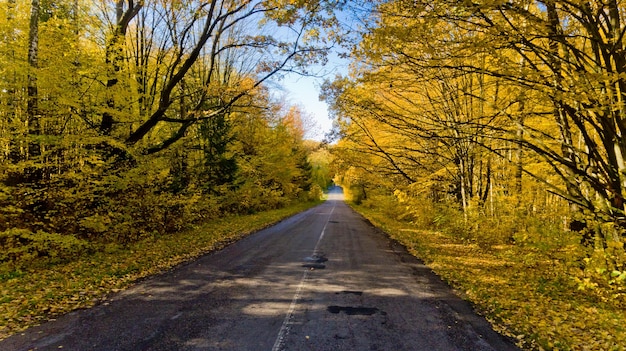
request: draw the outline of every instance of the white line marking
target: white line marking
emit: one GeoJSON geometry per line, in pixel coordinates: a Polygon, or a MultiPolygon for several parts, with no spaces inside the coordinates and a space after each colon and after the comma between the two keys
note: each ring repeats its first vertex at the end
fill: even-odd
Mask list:
{"type": "Polygon", "coordinates": [[[299,284],[296,292],[292,300],[287,313],[281,327],[272,349],[272,351],[278,351],[282,349],[284,342],[285,337],[288,335],[292,318],[298,301],[308,275],[308,270],[305,270],[299,284]]]}
{"type": "MultiPolygon", "coordinates": [[[[284,320],[282,324],[272,349],[272,351],[279,351],[283,348],[285,339],[289,332],[292,319],[299,299],[302,291],[306,283],[307,277],[308,279],[309,270],[305,269],[294,296],[291,302],[288,310],[284,320]]],[[[325,234],[326,228],[335,209],[335,204],[329,214],[329,216],[324,226],[313,251],[313,256],[319,253],[318,249],[321,242],[325,234]]]]}
{"type": "Polygon", "coordinates": [[[314,249],[313,254],[314,255],[319,253],[318,250],[320,244],[325,234],[326,229],[332,215],[334,211],[335,207],[335,205],[333,205],[333,208],[332,208],[328,218],[323,228],[318,240],[314,249]]]}

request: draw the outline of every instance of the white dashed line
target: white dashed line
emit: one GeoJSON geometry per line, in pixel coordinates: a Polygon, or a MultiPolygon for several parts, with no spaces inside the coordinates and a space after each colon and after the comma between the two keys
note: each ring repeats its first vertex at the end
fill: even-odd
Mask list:
{"type": "MultiPolygon", "coordinates": [[[[285,339],[288,334],[290,329],[291,321],[293,319],[293,315],[302,291],[306,284],[306,282],[309,273],[309,269],[303,270],[303,274],[298,286],[295,294],[291,302],[288,310],[284,320],[279,331],[278,335],[272,348],[272,351],[279,351],[283,348],[285,339]]],[[[326,228],[335,209],[335,204],[333,207],[324,226],[313,251],[313,255],[319,254],[319,246],[325,234],[326,228]]]]}

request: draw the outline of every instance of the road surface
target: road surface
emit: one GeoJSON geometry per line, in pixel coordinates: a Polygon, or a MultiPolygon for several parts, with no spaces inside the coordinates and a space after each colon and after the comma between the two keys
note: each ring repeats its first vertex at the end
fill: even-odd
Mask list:
{"type": "Polygon", "coordinates": [[[166,273],[141,282],[126,291],[114,295],[105,303],[92,308],[73,312],[0,342],[0,350],[270,350],[443,350],[518,350],[510,342],[493,331],[484,319],[474,314],[469,304],[459,299],[426,267],[343,203],[340,189],[336,188],[325,203],[248,237],[235,244],[166,273]]]}

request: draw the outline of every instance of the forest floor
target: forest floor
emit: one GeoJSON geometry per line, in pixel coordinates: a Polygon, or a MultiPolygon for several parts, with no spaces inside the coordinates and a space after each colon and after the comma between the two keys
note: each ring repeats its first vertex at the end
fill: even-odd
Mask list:
{"type": "Polygon", "coordinates": [[[626,350],[626,311],[623,297],[592,289],[582,289],[576,278],[576,271],[581,267],[572,267],[567,248],[551,250],[513,245],[481,245],[443,232],[418,230],[411,223],[395,220],[373,209],[362,206],[354,206],[357,211],[408,249],[410,253],[422,260],[437,274],[456,290],[459,295],[473,303],[477,311],[485,316],[492,324],[494,329],[517,340],[520,347],[531,350],[626,350]]]}
{"type": "Polygon", "coordinates": [[[242,216],[228,216],[202,224],[194,229],[125,245],[109,244],[104,250],[80,257],[73,261],[60,263],[42,262],[19,267],[6,264],[0,266],[0,340],[29,327],[76,309],[87,308],[98,303],[106,303],[107,295],[125,288],[142,278],[162,272],[182,263],[190,261],[202,255],[222,248],[249,234],[276,223],[287,217],[318,204],[320,202],[309,202],[277,210],[242,216]]]}

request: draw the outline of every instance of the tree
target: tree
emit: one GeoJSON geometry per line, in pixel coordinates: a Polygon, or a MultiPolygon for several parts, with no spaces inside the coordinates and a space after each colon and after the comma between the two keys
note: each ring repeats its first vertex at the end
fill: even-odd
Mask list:
{"type": "Polygon", "coordinates": [[[204,185],[204,189],[210,193],[219,193],[218,188],[226,184],[233,184],[235,180],[237,169],[237,163],[235,157],[231,154],[229,149],[234,139],[231,123],[228,115],[222,114],[212,119],[201,121],[199,125],[199,136],[202,141],[203,161],[201,175],[204,185]]]}
{"type": "Polygon", "coordinates": [[[516,144],[541,157],[560,178],[557,182],[546,173],[518,165],[517,179],[521,179],[519,170],[544,183],[554,192],[567,199],[590,220],[613,224],[616,233],[623,233],[624,201],[623,156],[624,152],[623,123],[624,58],[622,54],[624,26],[619,3],[548,1],[539,2],[515,1],[504,2],[474,1],[460,3],[445,1],[434,2],[404,1],[381,2],[378,7],[378,16],[356,51],[357,57],[366,57],[363,66],[378,71],[383,67],[404,67],[413,73],[413,84],[426,84],[436,78],[431,72],[441,72],[448,77],[470,74],[489,78],[505,98],[492,101],[489,95],[472,95],[476,102],[490,109],[481,111],[483,121],[475,121],[485,137],[491,138],[496,155],[516,144]],[[491,123],[490,116],[507,118],[507,123],[491,123]]]}
{"type": "MultiPolygon", "coordinates": [[[[37,80],[38,58],[39,30],[40,4],[38,0],[33,0],[31,4],[31,9],[29,30],[28,51],[28,62],[29,70],[28,74],[27,103],[27,117],[28,133],[33,137],[41,134],[40,117],[38,109],[38,93],[37,80]]],[[[29,142],[29,157],[36,157],[40,155],[39,144],[35,141],[29,142]]]]}
{"type": "Polygon", "coordinates": [[[301,136],[280,120],[284,115],[269,98],[265,82],[285,72],[305,72],[306,63],[323,60],[327,46],[316,33],[318,26],[332,25],[335,1],[239,0],[192,1],[66,0],[17,2],[11,0],[0,7],[0,57],[0,215],[0,230],[16,227],[31,231],[60,232],[87,238],[128,242],[154,233],[179,229],[199,218],[190,214],[252,211],[281,206],[297,199],[310,185],[307,149],[301,146],[301,136]],[[255,196],[271,195],[271,206],[254,196],[247,204],[238,204],[238,195],[247,192],[255,196]],[[255,127],[249,134],[242,133],[248,121],[255,127]],[[35,170],[45,172],[45,177],[31,177],[35,170]]]}
{"type": "Polygon", "coordinates": [[[145,1],[121,0],[115,1],[115,17],[114,22],[110,23],[106,46],[106,56],[105,60],[107,68],[107,74],[106,87],[109,95],[106,102],[107,110],[103,113],[99,128],[100,132],[105,135],[109,135],[113,129],[114,119],[113,112],[116,108],[115,99],[113,89],[118,83],[124,62],[124,50],[127,32],[131,22],[143,7],[145,1]]]}
{"type": "MultiPolygon", "coordinates": [[[[146,117],[133,125],[132,130],[124,139],[126,144],[134,145],[143,140],[160,124],[167,125],[171,132],[169,136],[152,141],[142,146],[146,153],[153,153],[162,150],[181,138],[192,124],[223,114],[240,99],[275,74],[299,60],[307,58],[312,54],[320,51],[315,47],[303,45],[300,39],[311,23],[297,23],[301,4],[282,5],[293,12],[286,12],[294,18],[281,23],[295,32],[293,43],[277,40],[267,35],[250,35],[232,36],[234,27],[253,25],[264,17],[270,19],[283,9],[271,2],[239,1],[213,1],[209,3],[184,5],[174,2],[167,4],[151,3],[136,11],[131,11],[130,3],[125,13],[138,14],[142,19],[157,14],[159,25],[152,31],[161,35],[159,51],[166,52],[159,76],[166,78],[153,85],[158,88],[152,91],[154,103],[146,117]],[[219,69],[219,58],[224,51],[236,49],[240,54],[257,58],[256,71],[250,84],[244,84],[240,90],[212,91],[207,87],[220,87],[213,72],[219,69]],[[176,93],[185,85],[185,78],[199,63],[206,71],[201,86],[190,92],[193,98],[183,116],[172,110],[172,105],[182,97],[176,93]],[[165,22],[171,26],[165,27],[165,22]]],[[[138,76],[145,78],[145,58],[133,58],[130,62],[142,62],[136,67],[144,69],[138,76]]],[[[106,119],[107,126],[117,122],[106,119]]],[[[114,33],[123,34],[123,30],[119,29],[114,33]]],[[[147,47],[142,43],[138,43],[139,47],[147,47]]],[[[139,33],[145,33],[143,26],[139,33]]],[[[146,84],[142,85],[144,93],[146,84]]],[[[236,60],[242,60],[240,55],[236,60]]],[[[317,11],[313,6],[311,10],[317,11]]]]}

